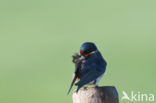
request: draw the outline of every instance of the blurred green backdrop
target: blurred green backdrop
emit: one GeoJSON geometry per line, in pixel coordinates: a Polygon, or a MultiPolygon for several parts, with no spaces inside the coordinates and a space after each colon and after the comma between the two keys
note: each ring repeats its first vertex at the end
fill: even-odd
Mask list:
{"type": "MultiPolygon", "coordinates": [[[[67,96],[67,91],[71,81],[72,74],[74,70],[74,66],[71,61],[72,60],[71,55],[79,51],[79,47],[83,42],[90,41],[95,42],[108,64],[107,68],[107,72],[103,79],[101,80],[100,85],[115,85],[121,98],[123,90],[129,93],[132,89],[134,92],[149,93],[156,94],[156,49],[156,0],[111,0],[107,1],[101,0],[1,0],[0,3],[0,103],[72,103],[72,95],[67,96]]],[[[120,103],[132,103],[125,100],[120,103]]]]}

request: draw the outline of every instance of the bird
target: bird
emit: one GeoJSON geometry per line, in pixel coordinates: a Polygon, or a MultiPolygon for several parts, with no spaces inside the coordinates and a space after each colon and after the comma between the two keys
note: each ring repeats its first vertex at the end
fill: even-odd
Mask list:
{"type": "Polygon", "coordinates": [[[96,87],[98,87],[98,84],[101,79],[103,76],[106,70],[106,68],[107,64],[105,60],[96,46],[93,42],[86,42],[82,44],[80,48],[80,54],[77,54],[73,55],[73,62],[75,65],[75,69],[73,79],[67,94],[69,94],[71,90],[73,85],[77,86],[78,87],[76,91],[77,92],[78,92],[80,88],[84,86],[89,84],[90,86],[91,84],[94,85],[96,87]]]}

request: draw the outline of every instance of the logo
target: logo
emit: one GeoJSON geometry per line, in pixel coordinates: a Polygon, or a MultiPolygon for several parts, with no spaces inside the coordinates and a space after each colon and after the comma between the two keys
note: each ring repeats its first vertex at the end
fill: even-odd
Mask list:
{"type": "Polygon", "coordinates": [[[134,93],[136,92],[132,91],[131,92],[129,96],[125,91],[122,91],[123,96],[122,96],[121,100],[135,101],[140,102],[144,102],[142,101],[149,102],[153,102],[154,100],[154,94],[151,93],[149,94],[138,92],[134,93]]]}

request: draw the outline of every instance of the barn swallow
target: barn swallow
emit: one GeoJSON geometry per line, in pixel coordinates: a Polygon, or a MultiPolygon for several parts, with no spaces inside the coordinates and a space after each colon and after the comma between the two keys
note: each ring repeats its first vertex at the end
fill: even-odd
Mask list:
{"type": "Polygon", "coordinates": [[[78,54],[74,55],[73,58],[73,62],[75,65],[75,70],[73,79],[68,92],[68,95],[71,89],[75,82],[76,87],[77,85],[78,87],[76,91],[77,93],[78,91],[81,87],[82,87],[87,84],[95,84],[93,85],[98,86],[98,84],[104,73],[105,72],[107,63],[106,62],[99,51],[94,43],[90,42],[85,42],[85,44],[84,42],[80,48],[80,55],[78,54]]]}

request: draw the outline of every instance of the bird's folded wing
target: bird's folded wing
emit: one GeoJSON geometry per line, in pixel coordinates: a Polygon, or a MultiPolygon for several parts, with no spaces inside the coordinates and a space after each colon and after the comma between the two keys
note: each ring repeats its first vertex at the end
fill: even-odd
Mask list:
{"type": "Polygon", "coordinates": [[[74,85],[78,86],[78,88],[80,88],[86,84],[94,80],[98,77],[100,73],[98,72],[95,71],[97,70],[90,70],[84,77],[80,79],[81,80],[74,85]]]}

